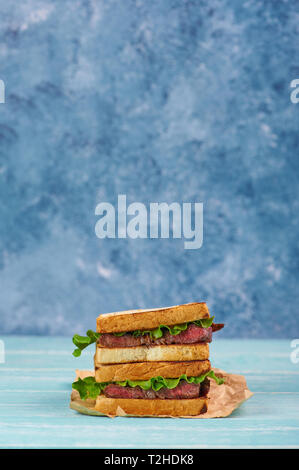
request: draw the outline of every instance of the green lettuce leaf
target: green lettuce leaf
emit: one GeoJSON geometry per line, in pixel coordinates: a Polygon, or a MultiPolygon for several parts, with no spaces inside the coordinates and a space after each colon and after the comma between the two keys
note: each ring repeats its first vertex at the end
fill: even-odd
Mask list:
{"type": "Polygon", "coordinates": [[[74,357],[79,357],[84,349],[91,344],[96,342],[100,335],[100,333],[97,333],[89,329],[86,333],[87,336],[81,336],[76,334],[74,335],[72,340],[75,345],[77,347],[73,352],[74,357]]]}
{"type": "Polygon", "coordinates": [[[224,380],[221,378],[216,376],[212,370],[202,375],[197,377],[188,377],[184,374],[177,378],[173,379],[169,379],[158,376],[150,379],[146,381],[132,381],[128,380],[120,382],[115,382],[121,386],[127,386],[134,387],[138,386],[145,390],[153,389],[155,391],[159,391],[161,388],[165,387],[169,389],[172,389],[178,386],[178,385],[181,380],[185,380],[189,383],[193,383],[198,384],[204,381],[205,378],[208,377],[215,380],[218,385],[224,384],[224,380]]]}
{"type": "Polygon", "coordinates": [[[194,323],[198,326],[201,326],[203,328],[207,328],[212,326],[214,319],[214,315],[213,317],[202,319],[192,322],[194,323]]]}
{"type": "MultiPolygon", "coordinates": [[[[155,329],[151,330],[137,330],[130,332],[123,332],[113,333],[114,336],[120,337],[128,333],[136,337],[145,335],[149,334],[152,339],[157,339],[162,338],[164,334],[167,329],[171,335],[177,335],[186,330],[191,323],[193,323],[203,328],[207,328],[211,326],[214,320],[214,316],[209,318],[197,320],[192,322],[188,322],[172,326],[161,325],[155,329]]],[[[88,336],[82,336],[75,334],[73,337],[73,342],[77,347],[73,352],[74,357],[79,357],[83,349],[84,349],[91,344],[97,341],[97,340],[101,335],[101,333],[97,333],[89,329],[86,334],[88,336]]]]}
{"type": "MultiPolygon", "coordinates": [[[[163,325],[159,325],[156,329],[150,330],[136,330],[130,333],[134,336],[139,336],[149,334],[152,339],[157,339],[161,338],[164,334],[165,330],[168,330],[171,335],[177,335],[186,330],[191,323],[193,323],[203,328],[207,328],[211,326],[214,320],[214,316],[209,318],[197,320],[192,322],[188,322],[172,326],[163,325]]],[[[126,332],[120,333],[114,333],[114,335],[119,336],[123,336],[126,332]]]]}
{"type": "Polygon", "coordinates": [[[72,388],[78,391],[82,400],[86,400],[88,398],[96,399],[97,397],[103,390],[107,384],[101,383],[96,382],[94,377],[90,376],[83,379],[80,378],[72,384],[72,388]]]}
{"type": "MultiPolygon", "coordinates": [[[[175,388],[182,379],[190,383],[200,384],[207,377],[213,379],[219,385],[224,384],[224,379],[216,376],[212,370],[202,375],[197,377],[188,377],[184,374],[177,378],[172,379],[168,379],[158,376],[145,381],[132,381],[128,380],[124,381],[110,382],[124,387],[127,386],[134,387],[138,386],[145,390],[153,389],[154,391],[158,391],[164,387],[171,389],[175,388]]],[[[78,391],[81,399],[93,398],[94,399],[102,392],[109,383],[107,382],[99,383],[95,381],[95,378],[90,376],[83,379],[80,379],[72,384],[72,388],[78,391]]]]}

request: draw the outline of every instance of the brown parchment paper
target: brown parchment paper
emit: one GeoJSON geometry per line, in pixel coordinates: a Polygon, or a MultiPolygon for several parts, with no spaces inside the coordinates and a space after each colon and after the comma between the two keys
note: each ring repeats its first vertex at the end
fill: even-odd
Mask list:
{"type": "MultiPolygon", "coordinates": [[[[228,416],[245,401],[254,394],[248,389],[244,375],[230,374],[217,368],[213,368],[214,372],[219,376],[224,378],[225,383],[221,385],[217,385],[215,381],[211,380],[210,385],[208,411],[203,414],[195,416],[180,416],[180,418],[219,418],[228,416]]],[[[76,390],[73,390],[71,396],[70,408],[71,408],[81,413],[96,416],[106,416],[94,409],[95,403],[94,399],[81,400],[79,394],[76,390]]],[[[89,371],[84,371],[76,370],[76,379],[80,378],[82,379],[88,376],[93,376],[95,372],[89,371]]],[[[121,408],[117,408],[117,416],[128,417],[128,416],[121,408]]],[[[160,415],[155,417],[166,417],[170,418],[171,416],[160,415]]],[[[109,415],[109,417],[115,417],[110,415],[109,415]]]]}

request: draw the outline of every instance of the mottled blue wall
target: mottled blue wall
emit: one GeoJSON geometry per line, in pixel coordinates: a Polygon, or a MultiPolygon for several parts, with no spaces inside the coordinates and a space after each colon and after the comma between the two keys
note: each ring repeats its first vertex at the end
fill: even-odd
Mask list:
{"type": "Polygon", "coordinates": [[[95,327],[95,318],[101,312],[130,308],[162,306],[205,299],[211,311],[228,326],[221,336],[266,337],[297,337],[299,332],[299,254],[298,237],[299,219],[298,182],[299,106],[290,102],[290,81],[299,77],[298,4],[296,0],[275,1],[241,0],[184,1],[71,0],[7,2],[0,0],[0,78],[6,83],[6,103],[0,105],[0,333],[70,334],[95,327]],[[98,240],[95,235],[95,206],[102,201],[116,202],[117,194],[127,194],[128,202],[199,201],[204,202],[204,244],[198,251],[183,250],[183,240],[98,240]]]}

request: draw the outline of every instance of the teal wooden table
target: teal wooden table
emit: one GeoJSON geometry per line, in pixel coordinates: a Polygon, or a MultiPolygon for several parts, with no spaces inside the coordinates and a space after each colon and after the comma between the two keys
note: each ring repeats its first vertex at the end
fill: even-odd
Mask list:
{"type": "Polygon", "coordinates": [[[254,392],[254,396],[246,402],[228,418],[208,420],[141,418],[106,418],[81,415],[69,408],[70,394],[75,368],[90,369],[92,365],[92,348],[76,360],[71,354],[73,348],[69,338],[37,337],[9,337],[0,337],[5,347],[5,363],[0,364],[0,448],[201,448],[299,448],[299,364],[292,363],[290,359],[291,348],[290,341],[265,340],[261,341],[215,339],[211,346],[211,358],[214,366],[233,373],[241,373],[245,375],[250,389],[254,392]]]}

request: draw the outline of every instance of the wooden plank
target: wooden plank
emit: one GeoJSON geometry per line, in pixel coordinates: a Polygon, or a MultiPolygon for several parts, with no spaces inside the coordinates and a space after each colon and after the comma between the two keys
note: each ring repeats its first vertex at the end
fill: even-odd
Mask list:
{"type": "MultiPolygon", "coordinates": [[[[9,391],[12,387],[12,383],[14,383],[14,390],[26,391],[31,390],[51,391],[56,390],[70,390],[74,377],[74,369],[56,370],[55,369],[43,374],[43,379],[41,384],[41,371],[28,371],[25,375],[21,375],[22,371],[0,371],[0,391],[9,391]]],[[[295,392],[299,390],[299,374],[294,374],[265,373],[261,375],[257,374],[247,373],[245,375],[249,388],[254,392],[295,392]]]]}
{"type": "Polygon", "coordinates": [[[122,447],[127,448],[204,447],[299,447],[299,366],[290,362],[290,343],[286,341],[250,341],[246,340],[238,341],[218,340],[211,344],[211,354],[214,364],[228,371],[245,374],[250,387],[256,394],[229,418],[212,420],[192,420],[120,418],[111,419],[86,416],[81,415],[68,408],[70,392],[75,368],[91,368],[93,351],[83,353],[82,358],[76,359],[71,356],[72,344],[68,338],[59,338],[9,337],[4,339],[6,350],[6,363],[0,365],[0,447],[24,448],[29,447],[100,447],[109,448],[122,447]]]}

